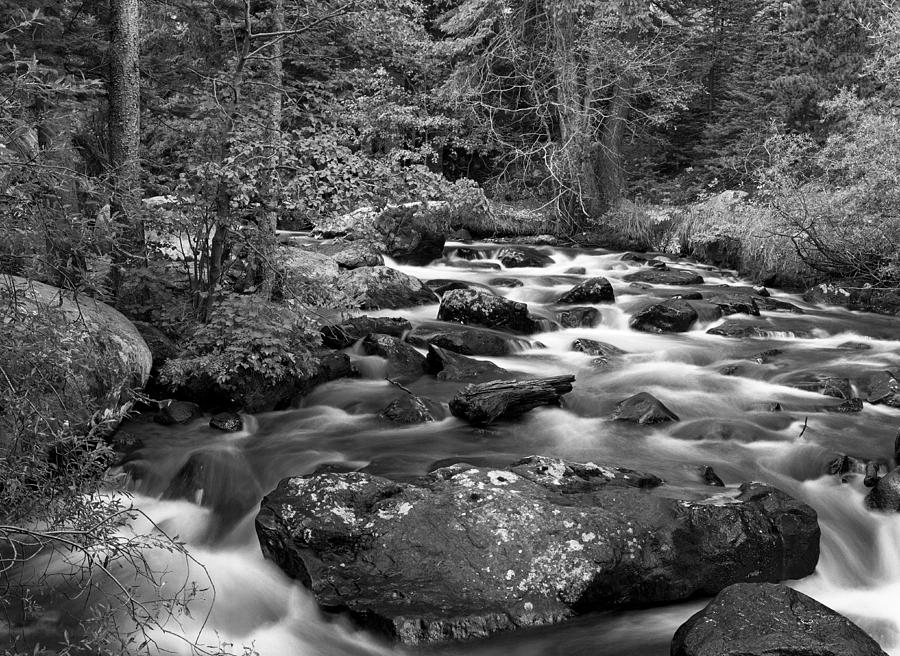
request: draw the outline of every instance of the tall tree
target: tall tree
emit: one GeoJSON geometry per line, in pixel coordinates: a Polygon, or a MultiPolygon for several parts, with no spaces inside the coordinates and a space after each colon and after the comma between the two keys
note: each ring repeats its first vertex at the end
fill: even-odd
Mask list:
{"type": "Polygon", "coordinates": [[[110,0],[109,25],[108,123],[109,159],[112,186],[111,209],[113,216],[119,220],[123,228],[123,243],[128,251],[125,256],[142,255],[144,247],[144,236],[140,213],[141,192],[140,175],[140,77],[139,54],[140,26],[139,0],[110,0]]]}
{"type": "Polygon", "coordinates": [[[688,89],[679,75],[679,20],[649,0],[606,2],[598,0],[511,0],[493,3],[468,0],[446,15],[439,26],[458,40],[462,62],[458,70],[460,97],[480,119],[492,127],[493,144],[508,166],[514,162],[519,169],[543,170],[554,191],[560,217],[576,223],[586,217],[597,217],[618,205],[625,193],[623,149],[626,138],[640,126],[663,121],[684,98],[688,89]]]}

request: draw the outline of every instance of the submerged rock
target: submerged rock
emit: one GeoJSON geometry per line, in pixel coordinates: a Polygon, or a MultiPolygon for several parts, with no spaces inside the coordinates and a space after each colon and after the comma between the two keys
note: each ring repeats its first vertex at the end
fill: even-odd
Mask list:
{"type": "Polygon", "coordinates": [[[900,407],[900,383],[891,371],[883,371],[875,374],[870,378],[868,391],[867,402],[874,404],[883,404],[895,407],[900,407]]]}
{"type": "Polygon", "coordinates": [[[602,314],[595,307],[575,307],[556,312],[556,318],[559,324],[564,328],[593,327],[602,322],[602,314]]]}
{"type": "Polygon", "coordinates": [[[393,336],[377,334],[373,333],[365,337],[362,342],[362,347],[366,354],[379,356],[387,360],[387,377],[417,378],[423,374],[423,368],[425,361],[425,357],[410,345],[393,336]]]}
{"type": "Polygon", "coordinates": [[[226,432],[240,432],[243,428],[243,421],[239,413],[232,412],[223,412],[215,414],[210,420],[209,427],[226,432]]]}
{"type": "Polygon", "coordinates": [[[442,298],[437,318],[442,321],[481,325],[490,328],[501,328],[523,333],[532,333],[540,330],[540,324],[528,314],[528,305],[486,292],[472,289],[448,291],[442,298]]]}
{"type": "Polygon", "coordinates": [[[525,284],[520,280],[515,278],[501,277],[491,279],[488,283],[489,285],[497,287],[514,288],[521,287],[525,284]]]}
{"type": "Polygon", "coordinates": [[[617,404],[611,418],[615,420],[632,422],[646,425],[674,421],[679,421],[679,417],[654,396],[645,392],[640,392],[617,404]]]}
{"type": "Polygon", "coordinates": [[[696,285],[703,284],[704,280],[700,275],[686,270],[676,269],[667,268],[651,268],[643,269],[623,277],[624,282],[633,282],[646,283],[660,285],[696,285]]]}
{"type": "Polygon", "coordinates": [[[575,286],[559,298],[557,303],[567,305],[575,305],[585,303],[592,304],[596,303],[615,302],[615,296],[614,291],[610,283],[606,278],[600,277],[596,277],[582,282],[575,286]]]}
{"type": "Polygon", "coordinates": [[[479,360],[467,357],[442,348],[433,344],[429,344],[424,366],[426,372],[435,375],[439,380],[454,381],[484,381],[493,379],[510,378],[511,374],[506,370],[489,361],[479,360]]]}
{"type": "Polygon", "coordinates": [[[771,487],[752,483],[699,500],[684,500],[655,476],[625,469],[533,456],[504,469],[459,464],[440,469],[410,483],[399,483],[363,473],[332,473],[285,479],[264,501],[256,526],[265,553],[292,576],[308,584],[321,607],[346,611],[359,623],[408,644],[484,636],[497,631],[558,622],[575,614],[598,610],[672,602],[701,594],[714,594],[735,581],[776,581],[811,574],[818,558],[819,531],[814,510],[771,487]]]}
{"type": "Polygon", "coordinates": [[[716,305],[721,309],[723,314],[728,315],[741,313],[755,316],[759,316],[760,312],[756,303],[750,295],[742,294],[734,294],[724,293],[710,296],[706,299],[709,303],[716,305]]]}
{"type": "Polygon", "coordinates": [[[158,424],[169,426],[189,423],[203,415],[200,407],[195,403],[170,399],[162,402],[159,409],[153,418],[153,421],[158,424]]]}
{"type": "Polygon", "coordinates": [[[406,341],[417,347],[426,348],[431,344],[465,355],[481,355],[486,356],[511,354],[531,347],[532,343],[527,339],[481,327],[444,323],[434,323],[432,324],[422,324],[414,328],[406,337],[406,341]]]}
{"type": "Polygon", "coordinates": [[[441,405],[431,399],[414,395],[409,393],[404,393],[390,403],[378,413],[381,418],[400,424],[409,424],[439,421],[445,417],[446,413],[441,405]]]}
{"type": "Polygon", "coordinates": [[[853,622],[809,597],[786,586],[769,583],[740,583],[728,587],[721,592],[703,609],[680,626],[672,640],[670,656],[886,656],[877,643],[853,622]]]}
{"type": "Polygon", "coordinates": [[[559,405],[562,395],[571,391],[575,376],[568,375],[519,381],[511,380],[497,381],[467,386],[458,392],[450,402],[450,410],[452,414],[476,425],[484,426],[498,419],[512,419],[542,405],[559,405]]]}
{"type": "Polygon", "coordinates": [[[506,268],[537,267],[545,267],[554,263],[553,258],[535,249],[516,246],[518,247],[505,247],[500,250],[496,257],[506,268]]]}
{"type": "Polygon", "coordinates": [[[631,328],[639,331],[656,333],[673,332],[687,332],[698,319],[697,311],[685,300],[670,300],[646,307],[637,312],[631,319],[629,323],[631,328]]]}

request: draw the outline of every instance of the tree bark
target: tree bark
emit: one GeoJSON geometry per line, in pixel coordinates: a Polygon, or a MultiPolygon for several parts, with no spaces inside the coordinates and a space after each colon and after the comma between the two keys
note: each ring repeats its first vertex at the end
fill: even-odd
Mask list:
{"type": "Polygon", "coordinates": [[[613,209],[621,202],[625,192],[625,183],[622,162],[622,152],[631,106],[631,83],[626,79],[620,79],[614,86],[612,98],[609,105],[600,140],[596,161],[596,176],[601,195],[603,212],[613,209]]]}
{"type": "Polygon", "coordinates": [[[521,381],[509,380],[493,381],[477,385],[469,385],[458,392],[449,404],[451,413],[475,425],[487,425],[496,420],[514,418],[541,405],[559,405],[562,395],[571,391],[575,376],[571,375],[559,376],[521,381]]]}
{"type": "MultiPolygon", "coordinates": [[[[268,57],[267,82],[268,86],[266,102],[267,110],[264,143],[267,154],[268,171],[264,178],[263,211],[259,227],[260,233],[260,272],[260,294],[268,299],[271,295],[273,285],[278,211],[278,198],[280,153],[282,142],[282,130],[283,40],[277,37],[272,44],[268,57]]],[[[276,33],[285,31],[284,10],[284,0],[274,0],[271,16],[271,31],[276,33]]]]}
{"type": "Polygon", "coordinates": [[[112,188],[110,207],[113,217],[119,221],[123,230],[123,253],[119,260],[126,259],[130,256],[144,256],[144,232],[140,214],[140,145],[139,0],[110,0],[108,99],[109,103],[108,131],[109,137],[109,159],[112,188]]]}

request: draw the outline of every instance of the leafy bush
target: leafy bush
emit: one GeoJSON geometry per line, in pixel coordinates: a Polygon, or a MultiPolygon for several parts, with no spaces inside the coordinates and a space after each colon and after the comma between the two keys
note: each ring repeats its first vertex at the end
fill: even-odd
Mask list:
{"type": "Polygon", "coordinates": [[[303,314],[294,310],[289,306],[264,301],[257,296],[232,295],[225,295],[214,307],[208,323],[198,325],[186,344],[186,354],[176,359],[168,361],[161,372],[161,381],[174,387],[188,387],[203,386],[210,381],[222,390],[238,393],[245,392],[248,379],[271,385],[298,378],[308,377],[312,372],[312,349],[319,344],[319,333],[303,314]]]}
{"type": "Polygon", "coordinates": [[[827,117],[840,127],[821,147],[804,138],[787,135],[770,140],[769,147],[773,157],[763,182],[764,198],[775,214],[779,232],[793,244],[796,254],[806,266],[831,278],[845,278],[878,285],[896,285],[900,280],[900,117],[895,110],[858,100],[847,92],[824,105],[827,117]]]}

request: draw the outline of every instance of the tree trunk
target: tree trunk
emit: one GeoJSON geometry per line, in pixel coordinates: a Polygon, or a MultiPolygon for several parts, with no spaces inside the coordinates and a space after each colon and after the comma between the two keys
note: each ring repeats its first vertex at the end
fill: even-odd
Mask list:
{"type": "Polygon", "coordinates": [[[129,257],[142,257],[144,253],[144,231],[140,216],[140,88],[139,65],[139,0],[110,0],[109,54],[110,62],[108,81],[109,112],[108,125],[112,192],[110,205],[112,214],[122,227],[124,239],[122,243],[123,253],[117,258],[120,262],[129,257]]]}
{"type": "Polygon", "coordinates": [[[595,166],[597,179],[601,194],[603,211],[608,211],[615,208],[621,201],[624,196],[625,184],[622,162],[622,152],[631,105],[631,83],[626,79],[620,79],[615,85],[602,130],[595,166]]]}
{"type": "MultiPolygon", "coordinates": [[[[260,294],[267,300],[271,295],[273,285],[278,211],[279,175],[278,170],[282,140],[281,126],[282,122],[283,54],[283,40],[277,37],[272,44],[268,56],[269,65],[267,73],[268,88],[266,101],[267,109],[264,143],[267,154],[268,171],[264,178],[263,193],[263,212],[259,224],[260,236],[259,253],[260,269],[258,273],[260,280],[260,294]]],[[[276,33],[284,31],[284,0],[274,0],[271,17],[271,31],[276,33]]]]}

